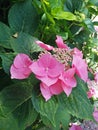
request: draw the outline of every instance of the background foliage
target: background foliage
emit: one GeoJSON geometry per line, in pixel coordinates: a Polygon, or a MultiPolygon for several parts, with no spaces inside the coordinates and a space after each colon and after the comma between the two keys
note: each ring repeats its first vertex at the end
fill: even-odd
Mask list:
{"type": "Polygon", "coordinates": [[[76,47],[83,51],[85,57],[88,61],[90,66],[95,65],[91,68],[95,68],[98,61],[98,49],[98,44],[97,33],[95,29],[95,25],[98,25],[98,22],[93,20],[98,14],[98,0],[11,0],[5,1],[7,0],[1,0],[0,5],[0,129],[5,130],[30,130],[34,129],[41,130],[41,129],[48,130],[53,130],[67,129],[70,121],[74,119],[74,115],[78,119],[89,119],[93,120],[91,113],[92,113],[93,109],[91,104],[86,95],[85,96],[86,91],[83,86],[87,85],[81,80],[77,78],[78,82],[77,86],[68,99],[64,93],[56,97],[58,98],[53,98],[46,103],[40,94],[38,90],[39,86],[39,80],[38,82],[32,74],[28,79],[19,81],[20,80],[11,80],[9,70],[15,56],[19,53],[23,53],[27,54],[32,58],[36,58],[36,53],[42,49],[34,43],[36,39],[43,41],[51,45],[55,46],[54,42],[56,35],[62,36],[67,45],[71,47],[71,48],[76,47]],[[77,97],[73,96],[77,94],[77,97]],[[82,109],[82,111],[79,110],[82,109]]]}

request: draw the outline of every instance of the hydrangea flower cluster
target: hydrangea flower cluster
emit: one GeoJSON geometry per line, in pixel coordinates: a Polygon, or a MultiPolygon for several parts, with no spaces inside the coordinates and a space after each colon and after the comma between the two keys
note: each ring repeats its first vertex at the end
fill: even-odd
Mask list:
{"type": "MultiPolygon", "coordinates": [[[[88,78],[88,67],[86,62],[84,58],[83,60],[83,55],[81,51],[77,48],[72,48],[74,49],[69,48],[63,41],[62,37],[58,35],[55,41],[57,45],[57,47],[56,48],[52,46],[46,44],[40,41],[36,41],[36,45],[37,43],[43,50],[38,57],[39,58],[35,60],[31,60],[26,54],[19,54],[15,57],[14,62],[11,66],[10,72],[11,74],[11,78],[19,79],[23,79],[28,78],[31,73],[35,74],[36,78],[40,80],[40,90],[42,95],[45,99],[46,101],[50,99],[52,95],[57,95],[63,92],[68,96],[71,94],[73,88],[77,86],[77,82],[75,76],[76,75],[77,75],[85,82],[87,82],[88,78]]],[[[96,74],[95,78],[97,82],[98,80],[98,75],[96,74]]]]}

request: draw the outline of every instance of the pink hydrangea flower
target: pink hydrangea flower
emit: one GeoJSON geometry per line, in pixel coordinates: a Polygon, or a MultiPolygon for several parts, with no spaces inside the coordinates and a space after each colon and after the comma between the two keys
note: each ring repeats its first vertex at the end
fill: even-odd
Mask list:
{"type": "Polygon", "coordinates": [[[59,93],[63,92],[62,85],[61,87],[61,82],[59,79],[56,83],[50,86],[45,85],[47,84],[41,83],[40,85],[40,89],[42,94],[46,101],[50,99],[52,97],[50,96],[61,94],[59,93]]]}
{"type": "Polygon", "coordinates": [[[56,38],[56,40],[55,41],[59,49],[60,48],[65,48],[67,50],[70,48],[65,44],[64,43],[62,37],[57,35],[56,38]]]}
{"type": "Polygon", "coordinates": [[[94,97],[92,98],[97,99],[98,97],[98,84],[94,81],[96,80],[91,80],[89,79],[88,78],[87,83],[89,90],[87,93],[88,97],[89,98],[94,97]]]}
{"type": "Polygon", "coordinates": [[[10,70],[12,80],[13,78],[18,79],[24,79],[28,77],[30,75],[31,71],[29,68],[29,67],[32,63],[31,59],[29,58],[30,57],[25,54],[18,54],[15,58],[13,64],[12,63],[10,70]]]}
{"type": "Polygon", "coordinates": [[[97,72],[94,77],[96,83],[98,84],[98,72],[97,72]]]}
{"type": "Polygon", "coordinates": [[[53,50],[53,47],[44,43],[41,41],[36,41],[36,45],[37,44],[42,48],[49,51],[49,50],[53,50]]]}
{"type": "Polygon", "coordinates": [[[86,82],[88,78],[88,74],[87,65],[86,61],[80,57],[76,55],[73,55],[72,67],[75,68],[76,73],[80,78],[86,82]]]}
{"type": "Polygon", "coordinates": [[[78,125],[73,124],[69,129],[70,130],[84,130],[78,125]]]}
{"type": "Polygon", "coordinates": [[[92,98],[95,94],[95,89],[94,88],[90,88],[88,92],[87,93],[88,98],[92,98]]]}
{"type": "Polygon", "coordinates": [[[93,116],[96,122],[98,122],[98,112],[97,108],[94,108],[93,116]]]}
{"type": "Polygon", "coordinates": [[[72,68],[70,69],[66,70],[68,71],[63,72],[59,79],[63,82],[60,83],[62,83],[62,87],[67,96],[69,96],[72,90],[72,88],[76,87],[77,83],[75,77],[74,78],[75,70],[76,69],[72,68]]]}
{"type": "Polygon", "coordinates": [[[32,64],[30,67],[30,68],[34,74],[35,74],[38,79],[42,81],[42,82],[48,86],[50,86],[57,82],[58,78],[60,75],[63,70],[64,72],[64,65],[62,64],[58,61],[50,54],[49,53],[47,54],[43,54],[38,60],[33,63],[32,64]]]}

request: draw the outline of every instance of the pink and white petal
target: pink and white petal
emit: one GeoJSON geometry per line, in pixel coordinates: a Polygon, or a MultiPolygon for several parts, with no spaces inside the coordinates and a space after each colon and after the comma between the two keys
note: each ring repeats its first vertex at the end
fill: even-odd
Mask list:
{"type": "Polygon", "coordinates": [[[49,87],[44,84],[45,83],[40,83],[40,88],[42,95],[45,99],[47,101],[51,98],[52,94],[50,91],[49,87]]]}
{"type": "Polygon", "coordinates": [[[62,86],[61,85],[61,81],[59,79],[56,83],[50,86],[50,90],[52,94],[57,95],[61,93],[62,92],[63,92],[62,86]]]}
{"type": "Polygon", "coordinates": [[[44,43],[41,41],[36,41],[36,45],[37,44],[42,48],[49,51],[54,49],[53,48],[53,47],[44,43]]]}
{"type": "Polygon", "coordinates": [[[38,61],[34,62],[33,62],[29,67],[34,74],[40,76],[46,76],[45,68],[39,66],[38,61]]]}
{"type": "Polygon", "coordinates": [[[62,37],[57,35],[56,38],[56,40],[55,41],[59,49],[60,48],[65,48],[67,50],[70,48],[65,44],[64,43],[62,37]]]}
{"type": "Polygon", "coordinates": [[[37,78],[42,81],[42,82],[48,86],[50,86],[56,83],[58,79],[58,77],[54,78],[51,78],[47,76],[42,77],[37,75],[36,74],[36,78],[37,78]]]}

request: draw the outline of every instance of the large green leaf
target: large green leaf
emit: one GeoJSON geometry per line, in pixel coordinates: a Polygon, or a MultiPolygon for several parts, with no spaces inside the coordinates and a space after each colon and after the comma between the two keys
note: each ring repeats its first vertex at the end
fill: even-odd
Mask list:
{"type": "Polygon", "coordinates": [[[30,98],[31,98],[32,94],[32,86],[27,82],[20,82],[16,84],[14,84],[12,85],[3,89],[0,93],[0,117],[4,116],[5,117],[7,116],[12,112],[18,107],[25,102],[30,98]]]}
{"type": "Polygon", "coordinates": [[[61,130],[61,128],[65,130],[66,129],[67,130],[70,122],[70,115],[67,109],[65,108],[67,107],[63,107],[62,104],[63,103],[60,103],[57,111],[55,115],[56,128],[55,126],[53,130],[61,130]]]}
{"type": "Polygon", "coordinates": [[[36,11],[32,4],[32,0],[25,0],[25,1],[17,3],[14,5],[12,7],[9,12],[8,18],[9,22],[9,24],[14,33],[18,32],[22,32],[20,31],[32,34],[34,33],[38,25],[38,23],[39,19],[36,11]]]}
{"type": "Polygon", "coordinates": [[[76,88],[73,89],[71,94],[68,98],[64,93],[58,97],[60,98],[59,99],[63,107],[64,106],[65,106],[71,115],[72,115],[78,118],[83,119],[93,120],[92,114],[93,112],[93,107],[91,103],[87,97],[86,91],[87,87],[86,85],[81,79],[77,78],[77,84],[76,88]]]}
{"type": "Polygon", "coordinates": [[[32,104],[33,102],[34,107],[38,113],[39,113],[43,116],[47,117],[53,125],[54,127],[55,125],[55,115],[57,111],[58,105],[55,99],[53,98],[46,102],[41,96],[38,96],[33,93],[32,100],[32,104]]]}
{"type": "Polygon", "coordinates": [[[13,112],[14,114],[14,116],[18,123],[18,125],[20,129],[21,130],[23,130],[32,124],[36,119],[38,114],[37,113],[33,107],[31,100],[30,98],[29,100],[24,103],[20,106],[13,112]]]}
{"type": "Polygon", "coordinates": [[[6,25],[4,23],[0,22],[0,46],[10,49],[11,47],[10,42],[11,44],[11,33],[10,28],[6,25]]]}
{"type": "Polygon", "coordinates": [[[10,114],[6,117],[1,117],[0,115],[0,130],[21,130],[18,126],[17,120],[14,118],[13,114],[10,114]]]}
{"type": "Polygon", "coordinates": [[[11,63],[12,65],[13,60],[15,55],[12,53],[1,53],[0,56],[2,60],[2,64],[4,71],[8,74],[9,74],[11,63]]]}
{"type": "Polygon", "coordinates": [[[14,38],[13,43],[11,44],[14,51],[18,53],[24,53],[29,55],[33,53],[34,52],[36,52],[42,50],[35,42],[36,39],[37,41],[37,39],[30,35],[22,32],[23,33],[19,33],[17,38],[14,38]]]}
{"type": "Polygon", "coordinates": [[[50,121],[47,117],[43,116],[41,116],[41,118],[43,122],[46,126],[52,130],[61,130],[62,129],[67,130],[70,122],[70,115],[67,109],[65,108],[67,107],[63,107],[61,103],[59,103],[59,106],[55,115],[55,125],[56,123],[55,127],[53,127],[50,121]]]}

